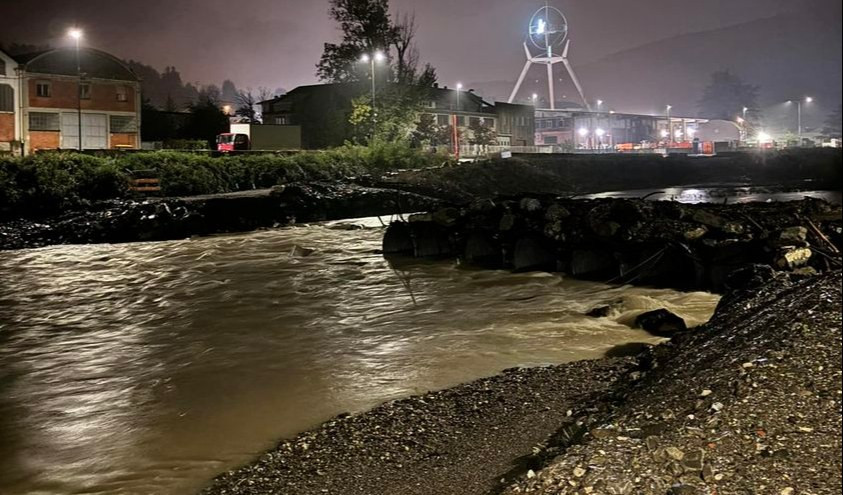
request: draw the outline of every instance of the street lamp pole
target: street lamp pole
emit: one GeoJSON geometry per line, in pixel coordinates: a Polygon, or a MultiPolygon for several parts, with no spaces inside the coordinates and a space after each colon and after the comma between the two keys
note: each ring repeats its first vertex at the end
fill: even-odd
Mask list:
{"type": "Polygon", "coordinates": [[[376,93],[375,63],[383,60],[384,56],[382,52],[377,51],[371,56],[368,54],[363,54],[360,60],[364,63],[370,63],[371,77],[371,90],[372,112],[372,121],[373,125],[372,134],[372,140],[376,138],[377,124],[376,93]]]}
{"type": "Polygon", "coordinates": [[[81,30],[77,28],[73,28],[69,30],[68,35],[75,40],[75,51],[77,74],[77,129],[78,149],[81,153],[83,149],[82,134],[82,123],[81,96],[82,79],[80,55],[80,41],[83,34],[81,30]]]}
{"type": "Polygon", "coordinates": [[[668,151],[672,147],[673,141],[673,130],[671,117],[671,113],[672,105],[666,105],[666,112],[668,124],[668,151]]]}
{"type": "MultiPolygon", "coordinates": [[[[802,107],[803,99],[795,100],[797,107],[797,123],[798,145],[800,148],[803,144],[803,138],[802,115],[802,107]]],[[[804,97],[804,103],[811,103],[814,99],[811,97],[804,97]]]]}
{"type": "Polygon", "coordinates": [[[453,133],[455,157],[458,161],[460,158],[460,135],[459,122],[460,102],[460,95],[462,87],[463,87],[461,83],[457,83],[456,88],[456,97],[457,103],[453,121],[454,123],[454,131],[453,133]]]}

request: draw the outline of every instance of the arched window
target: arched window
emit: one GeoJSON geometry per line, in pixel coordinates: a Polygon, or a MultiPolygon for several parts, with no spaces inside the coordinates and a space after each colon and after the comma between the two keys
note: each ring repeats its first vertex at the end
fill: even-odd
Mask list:
{"type": "Polygon", "coordinates": [[[12,87],[8,84],[0,84],[0,112],[14,112],[14,92],[12,87]]]}

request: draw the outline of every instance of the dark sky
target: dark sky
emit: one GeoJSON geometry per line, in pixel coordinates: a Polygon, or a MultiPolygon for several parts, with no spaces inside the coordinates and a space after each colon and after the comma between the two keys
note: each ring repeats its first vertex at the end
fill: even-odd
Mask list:
{"type": "MultiPolygon", "coordinates": [[[[167,65],[177,66],[185,80],[219,84],[228,77],[240,86],[292,87],[315,82],[314,67],[321,53],[322,43],[339,36],[327,13],[329,0],[38,0],[0,0],[3,23],[0,41],[63,44],[67,26],[76,22],[86,30],[86,43],[121,57],[139,60],[160,69],[167,65]]],[[[415,12],[419,26],[418,43],[422,58],[438,68],[441,83],[449,85],[458,80],[472,82],[515,79],[523,62],[521,43],[531,13],[544,2],[531,0],[391,0],[392,12],[415,12]]],[[[791,0],[566,0],[551,2],[565,12],[569,21],[573,64],[584,64],[611,53],[679,34],[712,29],[778,14],[805,4],[791,0]]],[[[832,6],[841,0],[815,0],[832,6]]]]}

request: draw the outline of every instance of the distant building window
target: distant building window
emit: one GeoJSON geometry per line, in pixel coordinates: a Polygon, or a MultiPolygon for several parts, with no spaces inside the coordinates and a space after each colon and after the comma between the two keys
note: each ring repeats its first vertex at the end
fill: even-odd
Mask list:
{"type": "Polygon", "coordinates": [[[463,116],[458,116],[457,119],[457,123],[458,127],[465,127],[466,123],[466,118],[463,116]]]}
{"type": "Polygon", "coordinates": [[[544,144],[558,144],[558,137],[556,136],[544,136],[544,144]]]}
{"type": "Polygon", "coordinates": [[[448,115],[441,114],[437,114],[436,116],[437,120],[437,125],[442,126],[446,126],[450,124],[450,119],[448,115]]]}
{"type": "Polygon", "coordinates": [[[85,100],[91,99],[91,85],[88,83],[83,83],[79,85],[79,98],[85,100]]]}
{"type": "Polygon", "coordinates": [[[60,130],[60,115],[57,113],[31,112],[29,115],[29,129],[36,131],[56,131],[60,130]]]}
{"type": "Polygon", "coordinates": [[[14,93],[13,89],[10,85],[6,84],[0,84],[0,112],[14,112],[14,93]]]}
{"type": "Polygon", "coordinates": [[[128,87],[124,86],[117,86],[116,91],[116,100],[120,102],[127,102],[128,100],[128,93],[129,95],[128,87]]]}
{"type": "Polygon", "coordinates": [[[39,97],[51,97],[52,93],[51,88],[51,83],[47,82],[36,82],[36,95],[39,97]]]}
{"type": "Polygon", "coordinates": [[[472,126],[477,126],[481,124],[481,119],[477,117],[471,117],[469,121],[469,125],[472,126]]]}
{"type": "Polygon", "coordinates": [[[288,120],[287,116],[280,116],[274,118],[274,123],[277,125],[286,125],[288,124],[288,120]]]}
{"type": "Polygon", "coordinates": [[[129,116],[112,115],[110,118],[110,132],[115,133],[132,133],[137,132],[137,125],[135,117],[129,116]]]}

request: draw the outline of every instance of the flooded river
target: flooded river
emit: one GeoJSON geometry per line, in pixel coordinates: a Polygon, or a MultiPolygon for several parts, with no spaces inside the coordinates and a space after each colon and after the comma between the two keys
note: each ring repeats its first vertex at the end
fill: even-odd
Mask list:
{"type": "Polygon", "coordinates": [[[625,324],[643,310],[667,306],[695,324],[708,320],[718,298],[709,294],[610,286],[574,281],[546,273],[515,274],[462,268],[450,262],[404,262],[394,266],[377,253],[383,231],[376,219],[168,242],[115,245],[58,246],[33,250],[0,252],[0,491],[3,495],[89,493],[185,494],[196,491],[223,470],[245,463],[283,437],[294,435],[344,411],[362,411],[381,402],[490,375],[508,367],[541,365],[601,356],[615,345],[659,341],[625,324]],[[609,318],[591,319],[581,314],[599,303],[623,298],[625,310],[609,318]],[[343,229],[350,224],[366,224],[359,230],[343,229]]]}

